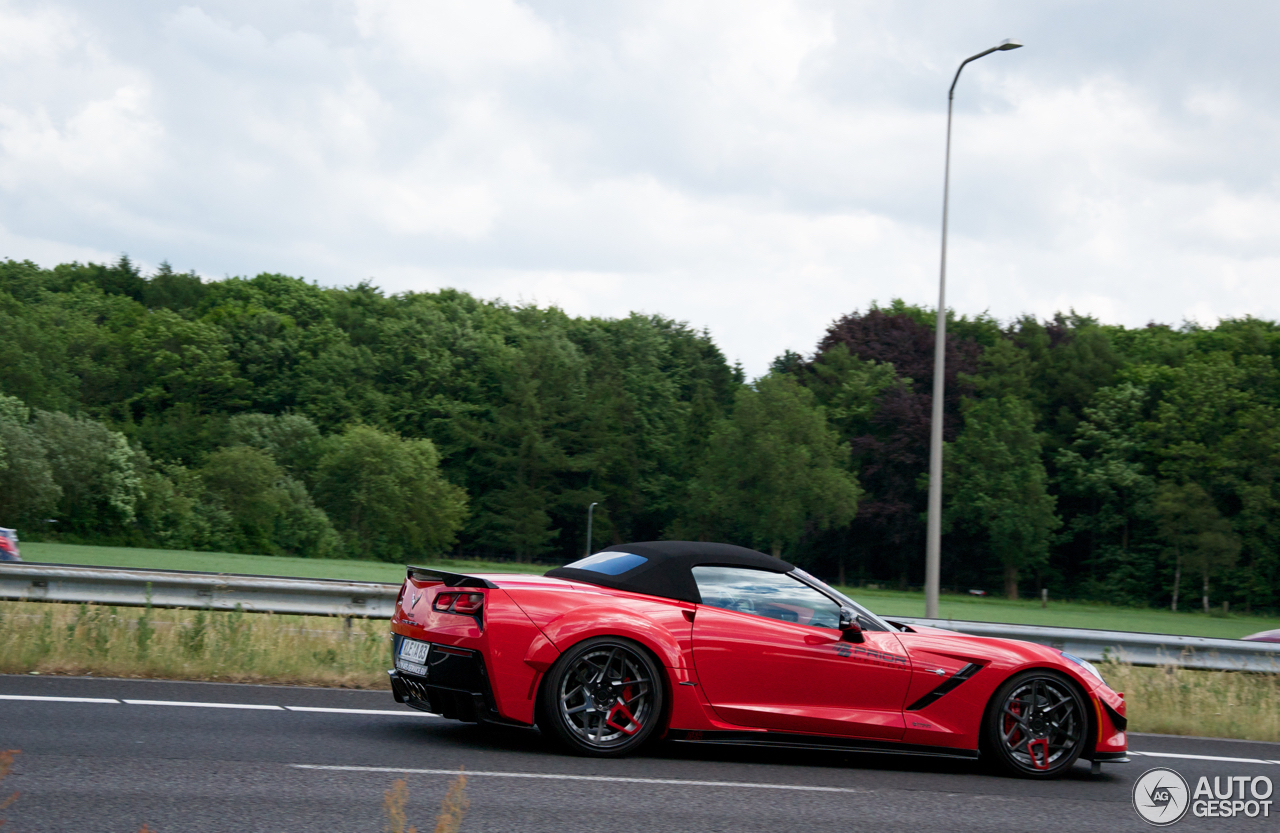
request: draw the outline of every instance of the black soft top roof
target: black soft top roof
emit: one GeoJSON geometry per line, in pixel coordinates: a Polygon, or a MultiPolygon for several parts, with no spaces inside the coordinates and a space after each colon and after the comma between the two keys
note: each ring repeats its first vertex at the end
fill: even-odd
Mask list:
{"type": "Polygon", "coordinates": [[[701,598],[691,571],[693,567],[703,565],[743,567],[779,573],[789,572],[795,568],[789,563],[756,551],[730,544],[680,541],[657,541],[625,544],[607,547],[599,552],[630,553],[648,559],[643,563],[618,575],[609,575],[599,572],[567,566],[550,570],[544,575],[694,603],[701,603],[701,598]]]}

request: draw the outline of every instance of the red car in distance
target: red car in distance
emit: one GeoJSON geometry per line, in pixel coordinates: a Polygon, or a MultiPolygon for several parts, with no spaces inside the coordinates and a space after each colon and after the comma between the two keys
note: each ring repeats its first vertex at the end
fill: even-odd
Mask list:
{"type": "Polygon", "coordinates": [[[1060,777],[1080,758],[1098,763],[1127,761],[1125,703],[1090,663],[1041,645],[888,622],[810,575],[779,559],[727,544],[667,541],[618,545],[541,576],[514,574],[464,575],[410,566],[391,623],[395,669],[389,672],[396,701],[449,718],[539,729],[573,752],[597,757],[629,754],[650,740],[911,754],[989,760],[1006,773],[1032,778],[1060,777]]]}

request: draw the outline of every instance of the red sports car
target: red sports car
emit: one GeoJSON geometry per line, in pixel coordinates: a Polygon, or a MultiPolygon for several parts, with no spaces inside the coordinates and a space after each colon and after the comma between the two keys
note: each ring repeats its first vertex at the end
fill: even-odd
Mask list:
{"type": "Polygon", "coordinates": [[[540,576],[509,574],[464,575],[410,566],[391,623],[395,669],[389,672],[396,700],[450,718],[540,729],[577,753],[596,756],[626,755],[650,740],[899,753],[990,760],[1006,772],[1035,779],[1061,776],[1081,757],[1097,763],[1126,761],[1125,704],[1090,663],[1046,646],[889,622],[787,562],[727,544],[667,541],[618,545],[540,576]]]}

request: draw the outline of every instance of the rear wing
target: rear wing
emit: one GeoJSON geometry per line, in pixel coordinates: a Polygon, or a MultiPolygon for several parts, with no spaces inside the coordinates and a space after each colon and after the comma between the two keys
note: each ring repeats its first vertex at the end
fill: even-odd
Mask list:
{"type": "Polygon", "coordinates": [[[419,567],[409,565],[407,569],[407,578],[431,581],[441,581],[450,588],[465,587],[496,589],[497,585],[483,578],[444,571],[432,568],[419,567]]]}

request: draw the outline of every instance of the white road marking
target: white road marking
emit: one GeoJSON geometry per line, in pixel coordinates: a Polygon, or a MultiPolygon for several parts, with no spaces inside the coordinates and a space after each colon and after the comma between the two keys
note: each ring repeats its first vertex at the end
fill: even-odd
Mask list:
{"type": "MultiPolygon", "coordinates": [[[[265,710],[316,713],[435,717],[440,715],[414,710],[392,710],[200,702],[194,701],[176,701],[0,694],[0,700],[99,704],[118,704],[250,710],[265,710]]],[[[660,784],[687,786],[731,787],[829,792],[868,792],[845,788],[727,782],[527,773],[472,771],[468,775],[514,778],[660,784]]],[[[1128,750],[1130,756],[1269,765],[1280,765],[1280,760],[1137,751],[1128,750]]],[[[457,774],[454,770],[384,768],[378,767],[330,766],[295,764],[290,766],[302,769],[427,774],[442,775],[457,774]]]]}
{"type": "Polygon", "coordinates": [[[103,704],[123,704],[146,706],[171,706],[251,710],[278,710],[298,712],[408,716],[440,717],[438,715],[411,709],[399,710],[267,705],[257,704],[215,703],[209,702],[98,698],[0,694],[0,700],[103,704]]]}
{"type": "Polygon", "coordinates": [[[102,698],[63,697],[51,696],[18,695],[0,695],[0,699],[7,700],[58,702],[91,703],[107,703],[120,704],[118,699],[102,698]]]}
{"type": "Polygon", "coordinates": [[[124,699],[124,703],[132,705],[171,706],[252,710],[275,710],[284,711],[283,707],[275,705],[247,704],[218,703],[185,701],[171,701],[124,699]]]}
{"type": "Polygon", "coordinates": [[[765,783],[624,777],[468,770],[326,765],[290,764],[291,768],[307,770],[405,774],[419,774],[452,776],[513,778],[519,779],[556,780],[621,783],[656,785],[737,788],[837,793],[870,793],[876,791],[867,789],[765,783]]]}
{"type": "Polygon", "coordinates": [[[334,713],[345,714],[360,714],[439,717],[439,715],[418,710],[387,710],[317,707],[293,706],[284,706],[288,711],[301,712],[334,713]]]}
{"type": "Polygon", "coordinates": [[[1280,761],[1260,759],[1231,757],[1197,755],[1191,754],[1147,752],[1129,750],[1127,754],[1133,756],[1169,758],[1195,760],[1257,764],[1280,764],[1280,761]]]}

